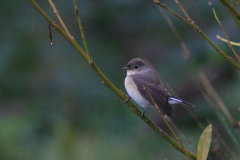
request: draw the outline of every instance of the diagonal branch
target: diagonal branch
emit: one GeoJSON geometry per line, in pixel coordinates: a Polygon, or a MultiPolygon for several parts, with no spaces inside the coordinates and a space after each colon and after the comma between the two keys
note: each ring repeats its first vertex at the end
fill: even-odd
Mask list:
{"type": "MultiPolygon", "coordinates": [[[[73,45],[73,46],[86,61],[89,62],[89,58],[79,45],[77,44],[75,40],[68,36],[68,34],[58,25],[52,21],[42,9],[38,6],[34,0],[29,0],[30,2],[42,16],[46,19],[48,23],[53,26],[55,30],[59,32],[67,41],[73,45]]],[[[136,114],[146,123],[161,136],[166,140],[176,149],[183,153],[183,152],[180,145],[174,140],[166,133],[155,124],[151,121],[145,116],[143,116],[141,117],[142,114],[130,101],[126,102],[126,103],[135,114],[136,114]]],[[[94,62],[93,60],[91,64],[90,62],[90,65],[99,76],[102,80],[104,84],[112,90],[118,97],[124,101],[127,99],[126,95],[121,91],[116,88],[111,82],[101,71],[94,62]]],[[[193,152],[189,151],[187,151],[190,157],[195,160],[197,159],[195,154],[193,152]]]]}
{"type": "MultiPolygon", "coordinates": [[[[240,65],[227,55],[212,41],[208,38],[204,32],[198,27],[194,21],[191,21],[187,20],[172,10],[167,6],[166,5],[161,3],[157,0],[154,0],[154,2],[158,7],[162,7],[166,9],[170,12],[175,16],[179,18],[190,25],[191,26],[198,31],[200,35],[201,35],[213,46],[217,53],[219,53],[221,55],[231,63],[234,65],[232,66],[234,66],[240,70],[240,65]]],[[[181,5],[180,6],[182,5],[178,2],[179,4],[177,5],[181,5]]],[[[182,6],[181,8],[183,8],[182,6]]]]}
{"type": "Polygon", "coordinates": [[[235,21],[239,28],[240,28],[240,15],[236,10],[232,4],[231,1],[227,0],[219,0],[229,11],[233,17],[235,21]]]}

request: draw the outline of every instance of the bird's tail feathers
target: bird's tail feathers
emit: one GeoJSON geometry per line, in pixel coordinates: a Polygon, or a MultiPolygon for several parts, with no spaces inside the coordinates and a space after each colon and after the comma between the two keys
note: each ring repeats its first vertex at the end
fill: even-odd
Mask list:
{"type": "Polygon", "coordinates": [[[190,103],[180,99],[170,96],[168,100],[168,103],[171,104],[177,104],[182,103],[186,105],[192,107],[196,107],[194,105],[190,103]]]}

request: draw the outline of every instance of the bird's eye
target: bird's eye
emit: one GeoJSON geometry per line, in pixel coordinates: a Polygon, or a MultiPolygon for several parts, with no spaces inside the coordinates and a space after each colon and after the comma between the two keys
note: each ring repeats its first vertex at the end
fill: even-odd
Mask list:
{"type": "Polygon", "coordinates": [[[137,65],[133,68],[138,69],[140,67],[137,65]]]}

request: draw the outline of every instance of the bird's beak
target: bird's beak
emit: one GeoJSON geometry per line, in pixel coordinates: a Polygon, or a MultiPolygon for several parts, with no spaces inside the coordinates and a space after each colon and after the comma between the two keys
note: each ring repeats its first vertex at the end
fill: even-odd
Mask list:
{"type": "Polygon", "coordinates": [[[130,67],[124,67],[121,69],[126,70],[130,70],[130,67]]]}
{"type": "Polygon", "coordinates": [[[130,67],[123,67],[122,69],[126,70],[130,70],[130,67]]]}

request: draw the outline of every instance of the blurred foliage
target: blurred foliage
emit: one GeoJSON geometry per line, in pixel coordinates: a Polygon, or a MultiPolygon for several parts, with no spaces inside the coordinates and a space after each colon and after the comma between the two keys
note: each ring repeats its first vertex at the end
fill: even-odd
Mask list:
{"type": "MultiPolygon", "coordinates": [[[[15,160],[42,159],[46,160],[77,159],[134,159],[138,160],[149,159],[185,159],[184,155],[174,149],[131,112],[129,108],[107,88],[102,84],[101,80],[81,57],[64,38],[52,29],[53,37],[53,45],[49,45],[48,32],[48,24],[28,1],[17,1],[10,0],[1,2],[0,31],[0,135],[1,142],[0,159],[15,160]]],[[[183,58],[182,54],[183,50],[168,26],[164,18],[152,1],[117,0],[113,1],[106,0],[100,1],[94,0],[90,1],[77,1],[82,22],[92,58],[111,81],[120,89],[126,92],[123,83],[126,73],[120,69],[130,60],[135,57],[139,57],[147,59],[178,94],[182,98],[198,106],[191,109],[200,120],[207,126],[207,119],[211,119],[213,123],[218,129],[222,128],[212,109],[201,94],[196,84],[198,80],[191,66],[191,62],[183,58]]],[[[239,104],[240,72],[222,57],[192,28],[172,15],[167,13],[184,41],[200,69],[205,72],[236,120],[239,115],[239,104]]],[[[217,1],[210,5],[205,1],[194,1],[186,0],[181,3],[193,19],[206,34],[229,56],[234,57],[227,44],[215,38],[217,34],[223,37],[221,29],[215,19],[211,9],[214,8],[231,41],[239,41],[238,28],[229,12],[217,1]]],[[[186,147],[196,152],[198,140],[202,132],[192,118],[188,115],[184,109],[178,106],[173,106],[177,116],[172,119],[184,135],[191,140],[186,147]]],[[[54,2],[70,32],[79,43],[83,47],[72,1],[63,0],[54,2]]],[[[149,109],[146,115],[167,132],[170,133],[154,109],[149,109]]],[[[37,0],[38,4],[53,20],[57,20],[48,2],[37,0]]],[[[165,0],[164,3],[182,15],[180,10],[174,2],[165,0]]],[[[226,133],[222,132],[223,136],[230,147],[233,145],[226,133]]],[[[210,150],[210,158],[220,158],[210,150]]],[[[234,47],[239,54],[239,47],[234,47]]]]}

